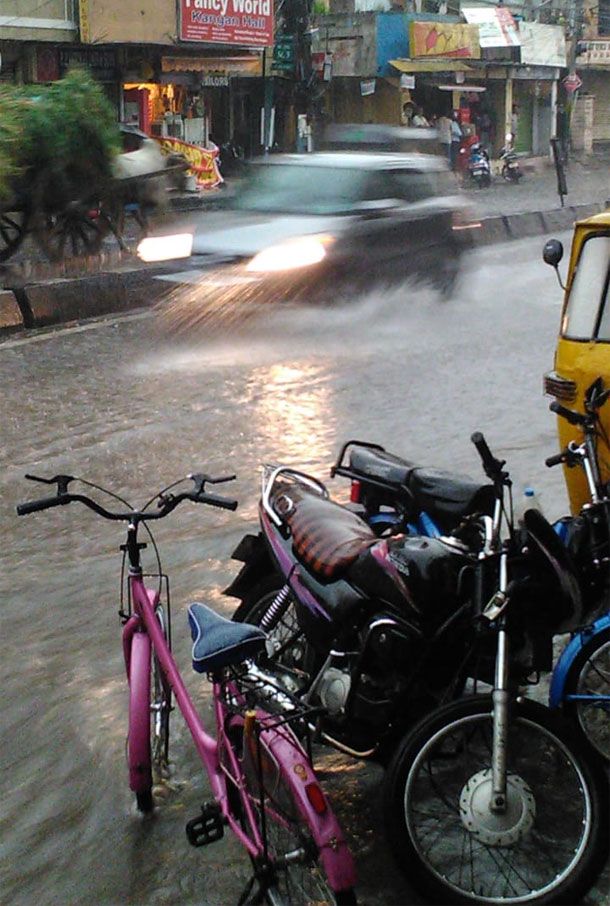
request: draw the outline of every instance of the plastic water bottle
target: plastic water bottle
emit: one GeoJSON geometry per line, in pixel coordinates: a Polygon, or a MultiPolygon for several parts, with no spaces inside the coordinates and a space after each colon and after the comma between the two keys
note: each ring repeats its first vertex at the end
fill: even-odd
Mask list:
{"type": "Polygon", "coordinates": [[[524,515],[527,510],[534,509],[542,513],[542,508],[539,497],[532,486],[525,486],[521,497],[514,501],[514,517],[515,525],[522,525],[524,515]]]}
{"type": "Polygon", "coordinates": [[[526,486],[523,493],[524,501],[524,511],[528,509],[533,509],[537,510],[542,514],[543,511],[539,496],[532,486],[526,486]]]}

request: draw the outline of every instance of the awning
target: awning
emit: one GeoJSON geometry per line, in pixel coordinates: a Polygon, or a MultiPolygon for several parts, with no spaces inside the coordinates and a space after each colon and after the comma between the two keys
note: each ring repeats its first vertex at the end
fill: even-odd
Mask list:
{"type": "Polygon", "coordinates": [[[396,69],[404,73],[431,72],[447,72],[451,71],[468,72],[474,72],[474,68],[459,60],[448,58],[442,59],[425,59],[417,60],[405,59],[389,60],[390,64],[396,69]]]}
{"type": "Polygon", "coordinates": [[[229,57],[183,57],[179,56],[162,58],[162,72],[188,72],[211,73],[242,77],[262,75],[262,55],[257,56],[229,57]]]}

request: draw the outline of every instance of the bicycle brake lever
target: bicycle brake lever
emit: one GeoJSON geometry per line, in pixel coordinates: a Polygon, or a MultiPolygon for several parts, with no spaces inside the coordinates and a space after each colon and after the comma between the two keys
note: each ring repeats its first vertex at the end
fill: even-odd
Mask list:
{"type": "Polygon", "coordinates": [[[51,478],[45,478],[27,473],[24,477],[29,480],[50,485],[57,484],[59,494],[67,493],[68,484],[76,479],[72,476],[60,474],[51,478]]]}

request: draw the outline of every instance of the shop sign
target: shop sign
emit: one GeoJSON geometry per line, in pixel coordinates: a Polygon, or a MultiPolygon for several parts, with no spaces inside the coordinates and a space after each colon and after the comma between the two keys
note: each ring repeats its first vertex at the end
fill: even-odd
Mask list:
{"type": "Polygon", "coordinates": [[[375,94],[376,83],[376,79],[370,79],[368,80],[361,80],[360,84],[361,96],[367,96],[375,94]]]}
{"type": "Polygon", "coordinates": [[[179,0],[179,39],[186,41],[208,42],[249,47],[271,47],[274,43],[274,19],[273,0],[179,0]]]}
{"type": "Polygon", "coordinates": [[[519,28],[521,40],[521,63],[527,65],[562,67],[566,67],[566,46],[564,30],[562,26],[544,24],[529,22],[521,22],[519,28]]]}
{"type": "Polygon", "coordinates": [[[479,31],[477,26],[469,24],[454,24],[434,22],[411,21],[410,26],[410,58],[431,56],[437,57],[480,59],[479,31]]]}
{"type": "Polygon", "coordinates": [[[597,40],[595,41],[579,41],[578,46],[578,53],[577,60],[580,65],[589,65],[600,64],[606,66],[610,66],[610,40],[597,40]]]}
{"type": "Polygon", "coordinates": [[[229,87],[229,78],[228,74],[218,73],[204,73],[201,77],[201,87],[206,88],[222,88],[229,87]]]}
{"type": "Polygon", "coordinates": [[[272,68],[275,70],[290,73],[294,72],[296,56],[296,39],[294,35],[285,34],[277,36],[273,50],[273,55],[272,68]]]}
{"type": "Polygon", "coordinates": [[[521,42],[515,21],[509,9],[502,6],[486,8],[482,7],[470,8],[462,8],[461,12],[468,23],[476,26],[479,31],[479,43],[481,47],[486,48],[519,46],[521,42]]]}
{"type": "Polygon", "coordinates": [[[92,76],[100,82],[112,82],[117,80],[116,54],[115,50],[89,47],[76,49],[72,48],[60,48],[59,53],[59,72],[62,77],[71,67],[80,67],[88,69],[92,76]]]}
{"type": "Polygon", "coordinates": [[[577,73],[573,72],[566,76],[563,80],[563,84],[566,91],[570,93],[576,92],[578,90],[582,87],[582,80],[577,73]]]}
{"type": "Polygon", "coordinates": [[[332,70],[333,54],[328,52],[313,52],[311,55],[311,63],[313,71],[320,80],[327,82],[331,81],[332,75],[332,70]]]}

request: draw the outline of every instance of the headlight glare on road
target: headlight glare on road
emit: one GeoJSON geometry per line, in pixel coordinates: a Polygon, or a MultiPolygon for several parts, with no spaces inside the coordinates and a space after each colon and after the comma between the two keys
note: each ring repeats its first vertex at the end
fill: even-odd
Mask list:
{"type": "Polygon", "coordinates": [[[260,252],[247,264],[246,269],[251,272],[278,272],[310,266],[321,262],[326,256],[328,246],[334,241],[334,237],[327,235],[316,235],[296,238],[264,249],[260,252]]]}
{"type": "Polygon", "coordinates": [[[156,262],[190,257],[193,244],[193,235],[189,233],[142,238],[137,247],[138,257],[145,262],[156,262]]]}

